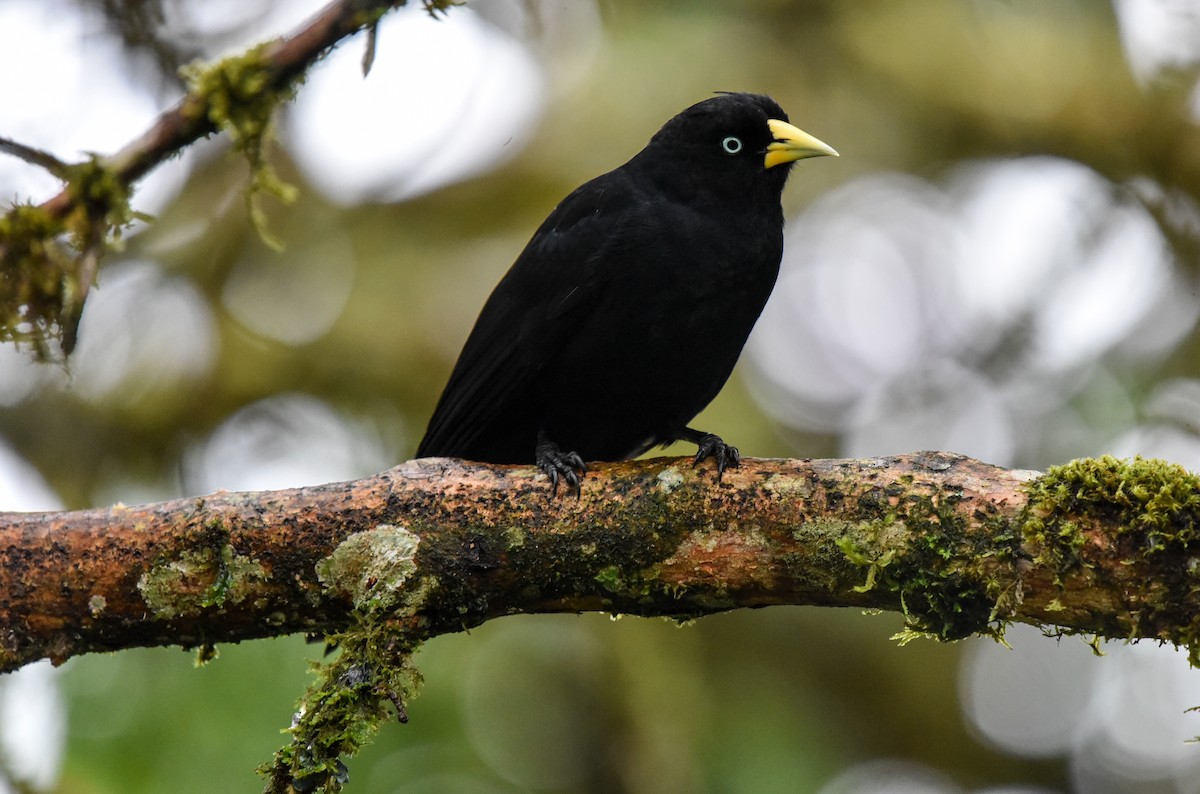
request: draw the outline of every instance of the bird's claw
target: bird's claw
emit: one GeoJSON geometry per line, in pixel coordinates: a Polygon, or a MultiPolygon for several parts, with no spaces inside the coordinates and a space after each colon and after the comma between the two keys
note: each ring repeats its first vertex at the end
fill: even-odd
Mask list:
{"type": "Polygon", "coordinates": [[[715,462],[717,471],[717,480],[719,484],[726,468],[735,468],[739,466],[741,458],[739,450],[735,447],[724,442],[719,436],[709,433],[704,433],[697,441],[698,449],[693,461],[693,467],[708,458],[713,458],[715,462]]]}
{"type": "Polygon", "coordinates": [[[544,440],[539,442],[536,448],[536,464],[547,476],[551,482],[552,496],[556,496],[560,479],[565,480],[578,499],[581,495],[581,481],[587,470],[585,463],[577,451],[564,452],[553,442],[544,440]]]}

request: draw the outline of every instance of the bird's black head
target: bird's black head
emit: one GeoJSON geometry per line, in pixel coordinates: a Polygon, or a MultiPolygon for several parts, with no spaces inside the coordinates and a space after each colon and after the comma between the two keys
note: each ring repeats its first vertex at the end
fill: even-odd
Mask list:
{"type": "Polygon", "coordinates": [[[833,148],[791,125],[784,110],[771,97],[746,93],[723,93],[688,108],[667,122],[634,161],[653,172],[656,180],[666,188],[692,194],[721,194],[777,201],[792,163],[799,159],[838,154],[833,148]]]}

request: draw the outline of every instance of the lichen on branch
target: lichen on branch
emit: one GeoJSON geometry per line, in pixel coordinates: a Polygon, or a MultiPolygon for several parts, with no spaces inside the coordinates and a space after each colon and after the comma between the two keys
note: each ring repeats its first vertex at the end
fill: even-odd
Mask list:
{"type": "Polygon", "coordinates": [[[281,179],[269,161],[267,149],[274,136],[273,119],[278,107],[291,101],[297,91],[297,80],[280,81],[277,69],[266,55],[268,45],[260,44],[244,53],[226,58],[212,64],[192,63],[180,71],[195,102],[204,109],[208,121],[217,129],[227,133],[235,149],[246,158],[250,171],[244,194],[249,217],[254,228],[265,244],[276,250],[282,250],[282,242],[267,229],[266,215],[256,197],[264,192],[287,204],[294,202],[299,190],[281,179]]]}
{"type": "Polygon", "coordinates": [[[406,704],[416,693],[421,678],[411,659],[424,639],[417,617],[437,579],[420,573],[417,558],[421,537],[403,527],[385,524],[349,536],[315,567],[321,583],[333,592],[349,597],[354,605],[350,627],[329,636],[327,642],[338,654],[332,661],[312,664],[315,679],[301,700],[288,731],[291,738],[260,771],[268,777],[267,792],[339,791],[349,776],[342,758],[355,755],[361,746],[371,740],[381,724],[392,715],[401,722],[407,722],[406,704]]]}

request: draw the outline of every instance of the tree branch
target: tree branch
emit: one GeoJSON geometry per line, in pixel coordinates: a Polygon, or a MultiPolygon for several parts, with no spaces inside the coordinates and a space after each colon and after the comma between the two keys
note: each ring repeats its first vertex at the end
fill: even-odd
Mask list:
{"type": "MultiPolygon", "coordinates": [[[[408,4],[406,0],[334,0],[291,34],[263,45],[258,59],[264,69],[254,97],[243,97],[244,102],[259,99],[286,88],[343,39],[375,23],[385,11],[408,4]]],[[[131,185],[159,164],[201,138],[218,131],[221,113],[212,107],[210,94],[194,88],[171,108],[162,113],[144,133],[104,161],[115,177],[127,185],[131,185]]],[[[71,212],[75,199],[67,189],[40,205],[55,217],[62,217],[71,212]]],[[[424,0],[423,4],[430,11],[444,9],[449,3],[424,0]]]]}
{"type": "Polygon", "coordinates": [[[1196,648],[1200,590],[1196,552],[1200,539],[1200,480],[1163,461],[1082,460],[1042,473],[1005,470],[945,452],[860,460],[746,460],[717,486],[710,470],[673,459],[597,465],[579,498],[550,499],[545,479],[530,468],[480,465],[445,459],[416,460],[364,480],[275,492],[227,493],[136,507],[40,514],[0,513],[0,671],[46,657],[58,664],[77,654],[150,645],[201,645],[292,633],[338,631],[361,619],[384,620],[419,640],[513,613],[600,611],[689,618],[735,608],[783,604],[855,606],[903,611],[910,629],[948,639],[998,631],[1010,620],[1111,637],[1154,638],[1196,648]]]}
{"type": "MultiPolygon", "coordinates": [[[[365,28],[372,28],[387,11],[407,4],[407,0],[334,0],[293,33],[209,66],[187,66],[188,93],[162,115],[140,136],[111,156],[93,156],[78,165],[64,165],[47,154],[7,139],[0,139],[0,150],[42,166],[66,182],[62,191],[39,205],[16,205],[0,216],[0,341],[30,341],[42,358],[48,357],[47,338],[54,326],[64,338],[63,351],[70,354],[78,320],[104,245],[135,217],[128,200],[134,183],[155,167],[204,136],[226,129],[251,163],[251,188],[287,197],[289,191],[267,167],[262,151],[273,112],[281,99],[289,98],[298,78],[343,39],[365,28]],[[57,240],[68,235],[80,255],[72,260],[61,250],[57,240]]],[[[429,14],[444,12],[455,0],[420,0],[429,14]]],[[[261,214],[251,207],[252,218],[268,244],[274,240],[262,228],[261,214]]]]}
{"type": "Polygon", "coordinates": [[[951,454],[927,452],[867,460],[746,460],[717,486],[709,469],[674,460],[602,464],[589,473],[581,498],[552,499],[544,476],[529,468],[481,465],[446,459],[417,460],[360,481],[273,492],[225,493],[152,505],[66,513],[0,514],[0,671],[48,656],[57,663],[77,654],[147,645],[201,646],[203,659],[213,643],[307,631],[330,633],[342,652],[322,666],[297,710],[288,742],[264,768],[268,792],[340,791],[348,773],[342,758],[354,754],[388,716],[406,720],[405,704],[418,685],[411,654],[425,639],[514,613],[599,611],[690,618],[734,608],[784,604],[842,605],[897,610],[906,617],[906,631],[951,640],[982,632],[999,637],[1010,620],[1111,637],[1150,638],[1187,646],[1196,665],[1200,622],[1200,478],[1165,461],[1080,460],[1045,472],[1009,471],[951,454]]]}
{"type": "Polygon", "coordinates": [[[8,138],[0,137],[0,153],[16,157],[28,163],[42,168],[53,175],[62,179],[67,179],[67,165],[51,154],[43,150],[23,144],[8,138]]]}

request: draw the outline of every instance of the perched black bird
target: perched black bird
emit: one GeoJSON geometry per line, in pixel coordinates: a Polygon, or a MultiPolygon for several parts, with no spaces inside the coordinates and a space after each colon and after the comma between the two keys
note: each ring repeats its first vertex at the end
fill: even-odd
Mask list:
{"type": "Polygon", "coordinates": [[[462,351],[418,449],[418,457],[447,456],[494,463],[538,463],[556,489],[561,476],[578,492],[586,461],[627,459],[657,445],[685,439],[698,445],[697,461],[714,457],[718,473],[739,463],[739,452],[716,436],[686,426],[723,387],[776,281],[783,245],[782,191],[792,162],[803,158],[837,154],[834,149],[789,124],[785,113],[770,97],[730,92],[693,105],[666,123],[643,150],[624,165],[581,186],[560,203],[535,234],[486,302],[462,351]]]}

